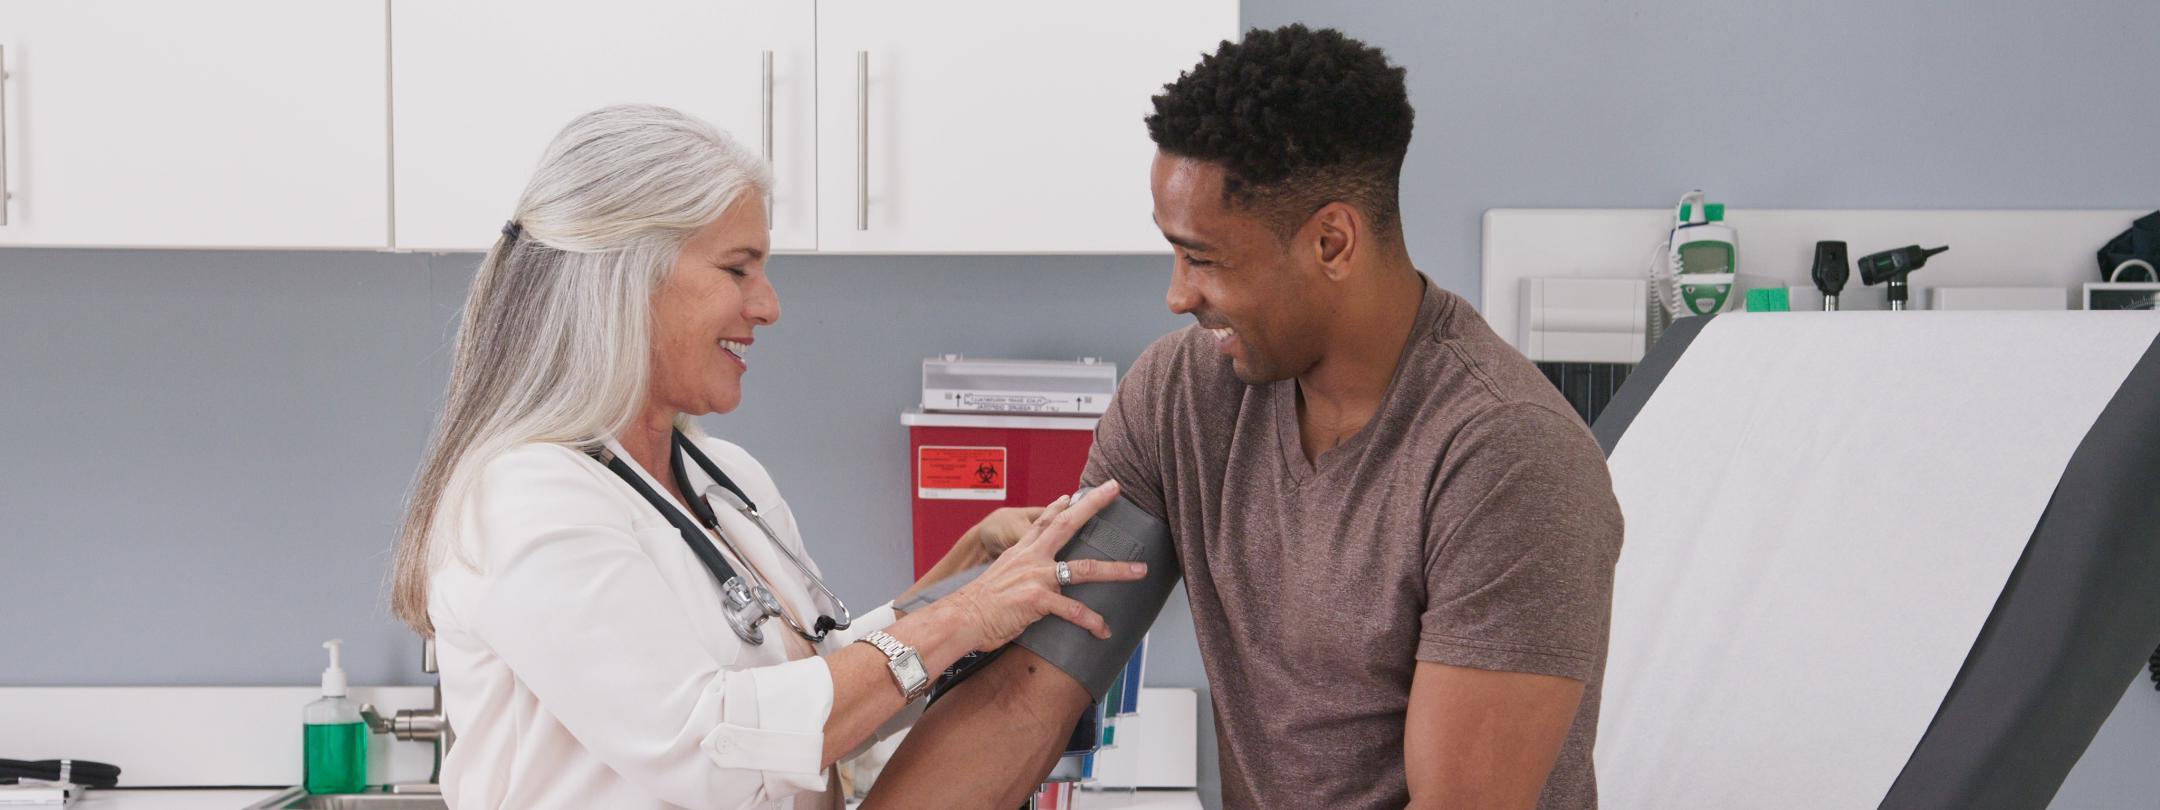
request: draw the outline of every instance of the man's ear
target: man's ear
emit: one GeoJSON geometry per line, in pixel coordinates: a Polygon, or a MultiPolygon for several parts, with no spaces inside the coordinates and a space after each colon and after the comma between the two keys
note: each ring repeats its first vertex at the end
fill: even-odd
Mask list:
{"type": "Polygon", "coordinates": [[[1350,273],[1353,261],[1362,247],[1368,224],[1362,214],[1350,205],[1340,202],[1331,202],[1317,210],[1307,221],[1307,230],[1314,236],[1310,242],[1314,260],[1330,280],[1340,281],[1350,273]]]}

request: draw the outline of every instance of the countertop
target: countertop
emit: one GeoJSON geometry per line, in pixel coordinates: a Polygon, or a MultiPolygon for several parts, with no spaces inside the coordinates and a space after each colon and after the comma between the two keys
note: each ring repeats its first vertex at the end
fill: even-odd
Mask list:
{"type": "Polygon", "coordinates": [[[1196,791],[1180,790],[1161,790],[1129,791],[1121,790],[1091,791],[1083,790],[1077,792],[1072,803],[1074,810],[1201,810],[1203,806],[1196,791]]]}
{"type": "MultiPolygon", "coordinates": [[[[280,792],[276,789],[245,789],[91,790],[69,810],[236,810],[280,792]]],[[[1074,810],[1199,810],[1202,806],[1195,791],[1081,791],[1075,796],[1074,810]]]]}
{"type": "Polygon", "coordinates": [[[157,789],[153,790],[113,789],[88,791],[80,800],[69,806],[70,810],[237,810],[278,793],[281,789],[251,788],[247,789],[157,789]]]}

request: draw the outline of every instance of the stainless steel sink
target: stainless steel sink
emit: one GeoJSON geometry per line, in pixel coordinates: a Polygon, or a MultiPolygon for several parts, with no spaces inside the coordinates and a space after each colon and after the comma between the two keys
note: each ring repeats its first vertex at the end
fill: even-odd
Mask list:
{"type": "MultiPolygon", "coordinates": [[[[372,705],[362,704],[360,710],[371,732],[390,735],[396,740],[429,741],[434,743],[434,771],[428,782],[373,787],[362,793],[311,795],[301,786],[292,787],[248,806],[245,810],[281,810],[292,808],[319,810],[448,810],[435,781],[440,777],[442,760],[454,743],[456,735],[443,713],[440,681],[434,688],[433,708],[425,710],[399,710],[391,717],[380,716],[372,705]]],[[[422,671],[431,674],[438,672],[434,639],[423,639],[422,671]]]]}
{"type": "Polygon", "coordinates": [[[288,808],[314,810],[448,810],[441,795],[414,793],[391,793],[381,788],[372,788],[364,793],[311,795],[302,788],[294,787],[250,806],[245,810],[278,810],[288,808]]]}

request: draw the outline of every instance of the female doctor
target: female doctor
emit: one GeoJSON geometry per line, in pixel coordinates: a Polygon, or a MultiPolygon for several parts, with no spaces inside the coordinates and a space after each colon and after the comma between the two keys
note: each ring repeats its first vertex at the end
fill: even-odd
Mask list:
{"type": "MultiPolygon", "coordinates": [[[[1116,491],[1102,486],[1075,504],[1060,498],[1031,522],[1005,512],[970,533],[1018,535],[977,581],[905,617],[888,605],[851,616],[810,565],[789,506],[759,463],[738,446],[699,434],[688,417],[736,409],[757,330],[776,324],[781,310],[766,274],[768,170],[763,161],[708,124],[667,108],[619,105],[580,116],[556,136],[474,281],[464,310],[444,413],[417,478],[395,558],[393,608],[416,631],[436,639],[445,708],[459,739],[443,766],[443,792],[453,808],[838,807],[830,766],[908,718],[927,680],[969,651],[995,649],[1047,614],[1107,636],[1103,618],[1058,592],[1060,583],[1141,579],[1137,564],[1054,560],[1054,554],[1116,491]]],[[[968,537],[917,588],[971,563],[1012,537],[968,537]]]]}

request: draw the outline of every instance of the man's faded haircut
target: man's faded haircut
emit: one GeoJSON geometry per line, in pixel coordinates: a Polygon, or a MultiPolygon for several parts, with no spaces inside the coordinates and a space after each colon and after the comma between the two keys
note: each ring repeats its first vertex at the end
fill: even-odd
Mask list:
{"type": "Polygon", "coordinates": [[[1296,24],[1272,30],[1251,30],[1238,42],[1226,42],[1153,98],[1155,112],[1144,119],[1154,142],[1166,154],[1220,164],[1226,169],[1225,202],[1254,212],[1286,238],[1317,210],[1331,202],[1346,202],[1366,213],[1379,234],[1392,234],[1399,226],[1399,182],[1414,122],[1402,67],[1391,65],[1383,52],[1331,29],[1315,30],[1296,24]]]}

